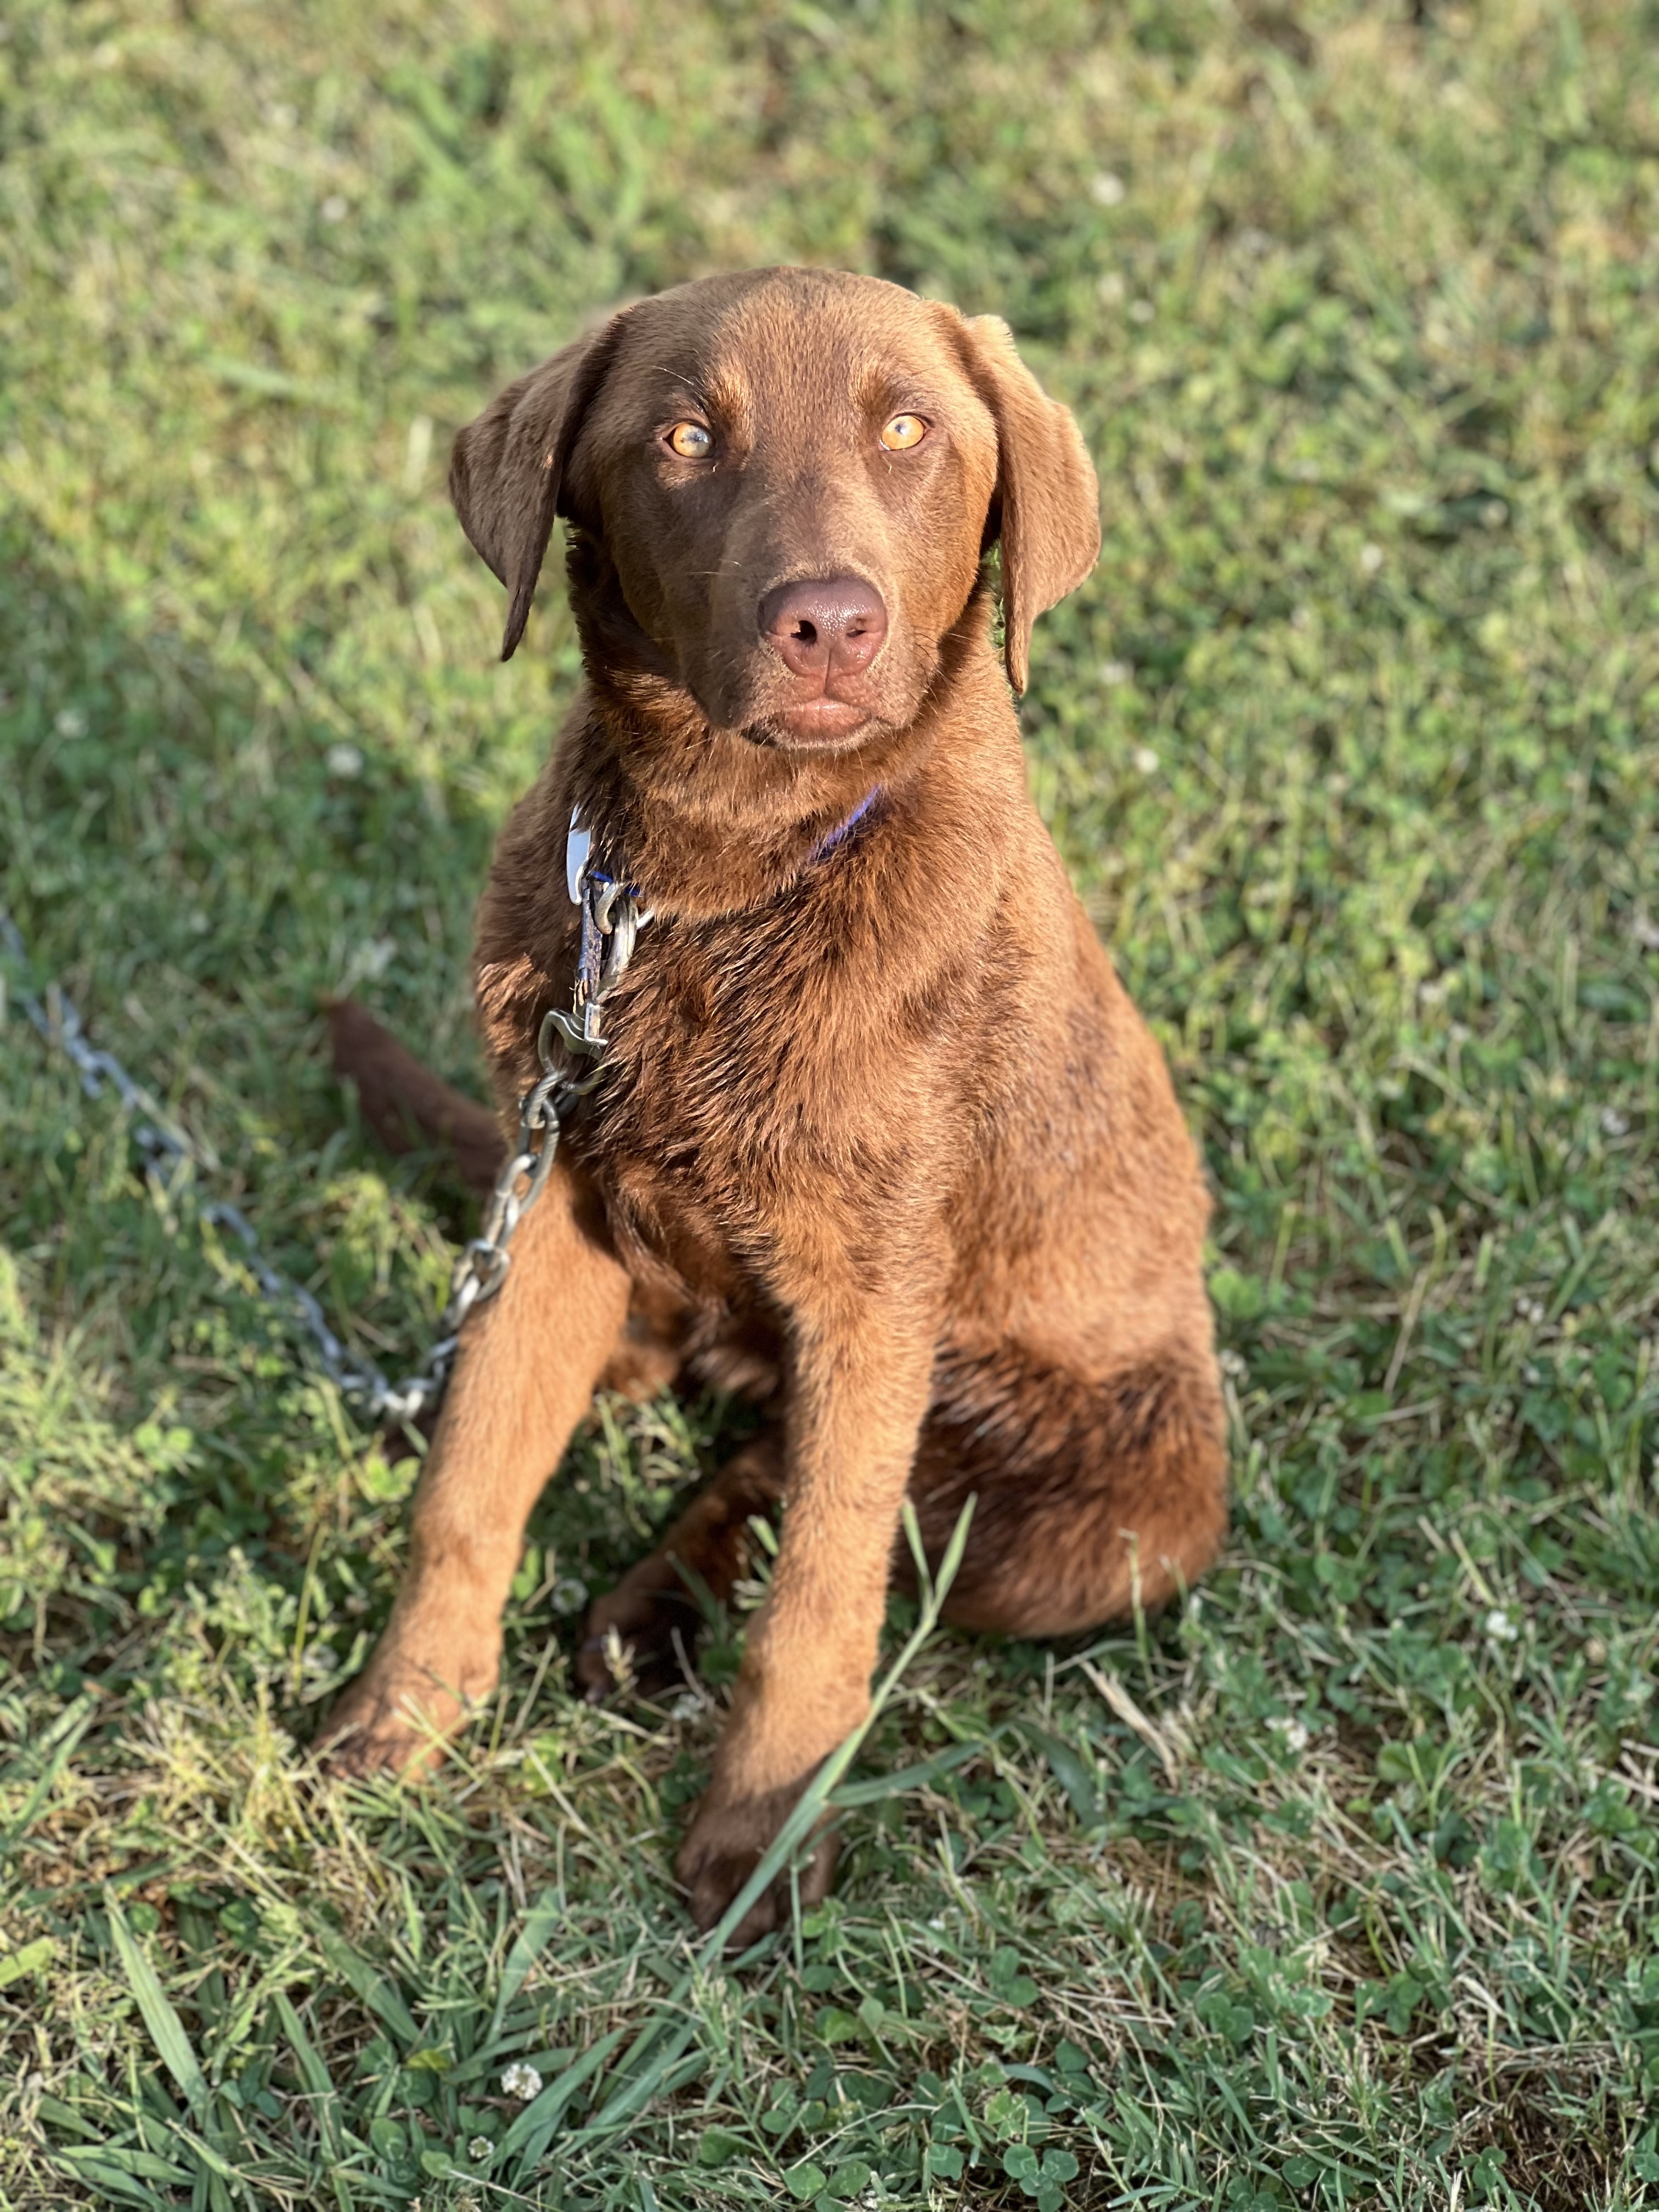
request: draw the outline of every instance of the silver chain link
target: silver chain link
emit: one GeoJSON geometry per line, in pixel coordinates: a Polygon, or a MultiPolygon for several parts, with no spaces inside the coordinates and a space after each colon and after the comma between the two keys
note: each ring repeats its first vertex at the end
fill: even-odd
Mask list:
{"type": "MultiPolygon", "coordinates": [[[[333,1332],[315,1296],[270,1265],[246,1216],[228,1201],[202,1197],[200,1218],[235,1234],[267,1304],[305,1325],[321,1368],[369,1424],[408,1423],[435,1407],[444,1393],[468,1313],[497,1292],[510,1266],[509,1243],[523,1216],[544,1188],[555,1161],[563,1114],[594,1085],[609,1040],[601,1033],[600,1010],[632,958],[638,929],[651,919],[634,891],[592,868],[585,868],[580,885],[584,942],[603,951],[592,980],[586,957],[576,979],[572,1014],[550,1010],[537,1037],[541,1076],[520,1101],[517,1142],[495,1184],[477,1237],[467,1242],[455,1262],[448,1299],[426,1362],[394,1384],[373,1361],[348,1350],[333,1332]],[[580,1076],[555,1062],[556,1040],[592,1065],[580,1076]]],[[[108,1082],[131,1118],[131,1136],[143,1159],[147,1180],[167,1202],[176,1200],[182,1182],[219,1171],[219,1163],[169,1118],[112,1054],[91,1046],[74,1004],[55,982],[41,998],[20,987],[14,994],[33,1027],[75,1066],[87,1097],[99,1097],[108,1082]]],[[[11,917],[0,908],[0,943],[24,973],[29,966],[27,947],[11,917]]]]}

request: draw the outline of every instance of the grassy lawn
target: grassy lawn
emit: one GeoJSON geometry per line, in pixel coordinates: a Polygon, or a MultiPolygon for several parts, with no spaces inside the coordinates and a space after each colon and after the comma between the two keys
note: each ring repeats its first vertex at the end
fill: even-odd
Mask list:
{"type": "Polygon", "coordinates": [[[760,4],[11,0],[0,23],[0,900],[26,933],[0,1054],[0,2204],[421,2207],[1518,2207],[1590,2212],[1659,2203],[1659,9],[1649,0],[760,0],[760,4]],[[539,1510],[514,1601],[504,1692],[457,1762],[426,1787],[319,1787],[306,1747],[390,1605],[414,1464],[362,1431],[202,1206],[230,1196],[349,1339],[395,1373],[423,1352],[468,1207],[440,1163],[380,1156],[325,1071],[318,997],[346,981],[457,1080],[478,1082],[465,980],[471,913],[497,822],[533,772],[578,674],[571,626],[550,588],[513,665],[495,665],[501,602],[443,498],[447,440],[497,387],[615,300],[711,269],[793,258],[858,267],[1008,317],[1038,373],[1077,409],[1101,469],[1107,538],[1093,582],[1039,627],[1024,722],[1035,790],[1127,980],[1166,1042],[1218,1191],[1213,1266],[1235,1437],[1236,1522],[1225,1561],[1180,1613],[1055,1650],[938,1634],[908,1671],[854,1770],[838,1893],[733,1973],[695,1943],[668,1871],[737,1662],[742,1615],[709,1624],[703,1695],[597,1711],[568,1694],[578,1616],[742,1428],[720,1403],[602,1406],[539,1510]],[[220,1164],[153,1192],[112,1092],[91,1098],[21,1017],[16,988],[53,981],[220,1164]]]}

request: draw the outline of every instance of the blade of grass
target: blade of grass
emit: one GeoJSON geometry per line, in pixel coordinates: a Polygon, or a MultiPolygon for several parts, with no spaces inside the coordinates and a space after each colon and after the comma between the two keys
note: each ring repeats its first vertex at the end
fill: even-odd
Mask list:
{"type": "Polygon", "coordinates": [[[30,1790],[23,1805],[0,1839],[0,1856],[24,1836],[46,1801],[61,1772],[92,1724],[97,1711],[97,1700],[89,1698],[70,1708],[49,1739],[51,1758],[30,1790]]]}
{"type": "Polygon", "coordinates": [[[882,1802],[888,1797],[924,1786],[951,1773],[981,1754],[986,1745],[981,1740],[959,1742],[934,1757],[890,1773],[843,1784],[835,1792],[830,1802],[834,1810],[848,1810],[882,1802]]]}
{"type": "Polygon", "coordinates": [[[501,2140],[498,2156],[520,2152],[526,2166],[539,2159],[572,2098],[600,2068],[623,2036],[624,2031],[619,2028],[610,2032],[544,2088],[512,2122],[501,2140]]]}
{"type": "Polygon", "coordinates": [[[916,1565],[921,1597],[917,1624],[875,1691],[866,1715],[823,1764],[766,1852],[700,1948],[699,1962],[706,1966],[719,1959],[738,1926],[811,1832],[831,1796],[903,1675],[937,1626],[945,1598],[960,1566],[976,1500],[971,1495],[962,1510],[936,1578],[930,1575],[913,1504],[907,1496],[902,1509],[902,1523],[916,1565]]]}
{"type": "Polygon", "coordinates": [[[390,1978],[357,1954],[343,1939],[323,1926],[314,1931],[318,1948],[364,2003],[403,2041],[406,2050],[418,2045],[421,2034],[402,1996],[390,1978]]]}
{"type": "Polygon", "coordinates": [[[275,2007],[283,2032],[294,2052],[307,2095],[314,2100],[317,2124],[335,2197],[342,2212],[351,2212],[350,2193],[338,2169],[340,2147],[336,2119],[337,2093],[327,2068],[307,2031],[296,2008],[283,1990],[275,1992],[275,2007]]]}
{"type": "MultiPolygon", "coordinates": [[[[963,1557],[976,1499],[970,1496],[958,1518],[936,1577],[930,1574],[913,1505],[907,1497],[902,1511],[905,1532],[916,1563],[921,1600],[915,1627],[878,1685],[865,1717],[826,1759],[733,1900],[699,1947],[690,1973],[681,1978],[615,2071],[620,2085],[592,2121],[570,2138],[571,2148],[592,2142],[632,2115],[651,2094],[639,2094],[639,2082],[626,2080],[667,2024],[668,2016],[696,1981],[721,1965],[727,1945],[744,1918],[817,1826],[838,1784],[909,1666],[933,1631],[963,1557]]],[[[647,2077],[654,2087],[696,2033],[696,2016],[683,2027],[670,2050],[655,2058],[647,2077]]]]}
{"type": "Polygon", "coordinates": [[[503,1970],[497,2001],[485,2044],[492,2045],[499,2034],[505,2014],[566,1910],[562,1893],[550,1889],[544,1891],[532,1905],[509,1951],[503,1970]]]}
{"type": "Polygon", "coordinates": [[[5,1989],[16,1980],[43,1969],[49,1964],[58,1948],[52,1937],[40,1937],[0,1959],[0,1990],[5,1989]]]}
{"type": "Polygon", "coordinates": [[[58,2147],[52,2153],[54,2161],[61,2164],[76,2180],[101,2191],[106,2201],[137,2205],[145,2212],[172,2212],[176,2201],[159,2197],[132,2176],[108,2164],[82,2155],[77,2148],[58,2147]]]}
{"type": "Polygon", "coordinates": [[[240,2190],[247,2187],[246,2179],[217,2151],[187,2128],[179,2125],[174,2131],[208,2171],[210,2180],[210,2194],[223,2199],[222,2186],[216,2192],[212,2184],[235,2183],[240,2190]]]}
{"type": "Polygon", "coordinates": [[[186,2170],[154,2152],[103,2143],[62,2146],[55,2154],[79,2164],[105,2163],[124,2172],[179,2187],[189,2187],[192,2177],[186,2170]]]}
{"type": "Polygon", "coordinates": [[[136,1941],[116,1899],[106,1892],[105,1901],[112,1937],[126,1978],[157,2053],[179,2087],[198,2123],[210,2124],[211,2106],[207,2081],[189,2039],[150,1962],[136,1941]]]}

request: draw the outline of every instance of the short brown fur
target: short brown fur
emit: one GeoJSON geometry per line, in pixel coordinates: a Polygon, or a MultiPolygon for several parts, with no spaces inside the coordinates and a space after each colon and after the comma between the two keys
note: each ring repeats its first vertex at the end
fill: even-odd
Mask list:
{"type": "MultiPolygon", "coordinates": [[[[479,916],[477,991],[503,1117],[532,1077],[543,1012],[568,1002],[578,941],[563,854],[573,806],[656,911],[606,1016],[614,1045],[599,1089],[568,1120],[555,1176],[520,1231],[505,1287],[471,1322],[414,1508],[410,1564],[386,1637],[331,1723],[338,1766],[406,1765],[450,1732],[497,1680],[501,1610],[532,1504],[600,1383],[653,1389],[678,1370],[759,1395],[777,1417],[592,1614],[580,1670],[602,1691],[609,1632],[648,1681],[672,1679],[689,1649],[687,1589],[722,1595],[744,1569],[746,1516],[782,1496],[783,1531],[769,1599],[754,1620],[714,1771],[678,1860],[700,1924],[719,1917],[817,1765],[866,1711],[906,1486],[935,1553],[970,1494],[977,1509],[948,1617],[977,1630],[1060,1634],[1169,1597],[1213,1558],[1225,1524],[1223,1418],[1200,1260],[1209,1202],[1162,1056],[1116,981],[1027,793],[1016,715],[992,646],[984,555],[1000,540],[1007,677],[1023,689],[1032,621],[1088,574],[1099,544],[1094,475],[1074,425],[1021,366],[1004,329],[869,279],[786,269],[702,282],[642,302],[508,389],[458,441],[451,484],[465,530],[511,593],[506,651],[517,644],[555,517],[571,522],[568,568],[587,677],[544,774],[505,827],[479,916]],[[880,599],[885,639],[870,663],[802,678],[757,621],[769,592],[853,575],[880,599]],[[710,456],[685,461],[665,439],[686,418],[710,430],[710,456]],[[884,446],[883,422],[905,410],[927,424],[913,452],[884,446]]],[[[475,1181],[499,1157],[457,1100],[364,1017],[336,1015],[337,1056],[394,1137],[400,1115],[465,1139],[475,1181]]],[[[802,1887],[821,1895],[834,1863],[826,1840],[802,1887]]],[[[775,1893],[750,1913],[744,1940],[775,1918],[775,1893]]]]}

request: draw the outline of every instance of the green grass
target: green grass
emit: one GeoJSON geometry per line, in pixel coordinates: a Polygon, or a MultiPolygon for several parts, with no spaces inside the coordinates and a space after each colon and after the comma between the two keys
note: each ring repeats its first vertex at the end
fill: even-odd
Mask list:
{"type": "Polygon", "coordinates": [[[714,1740],[742,1619],[711,1625],[704,1698],[597,1712],[568,1695],[574,1620],[738,1429],[722,1406],[603,1407],[536,1517],[498,1705],[441,1780],[411,1790],[319,1788],[305,1747],[390,1603],[412,1468],[362,1434],[181,1185],[149,1192],[113,1099],[89,1100],[10,1005],[0,1123],[0,2198],[8,2206],[750,2206],[1627,2208],[1659,2202],[1659,9],[1632,0],[1404,7],[1179,0],[459,5],[12,1],[0,46],[0,899],[82,1013],[211,1151],[274,1255],[392,1370],[423,1352],[466,1206],[434,1163],[387,1164],[364,1139],[321,1062],[317,995],[347,979],[454,1077],[477,1081],[465,982],[470,911],[503,809],[532,775],[577,672],[569,620],[550,589],[515,662],[495,664],[501,602],[441,496],[447,440],[498,386],[619,297],[713,268],[798,257],[869,269],[1006,316],[1047,383],[1077,408],[1102,471],[1107,540],[1093,582],[1040,626],[1024,720],[1036,793],[1128,981],[1164,1038],[1218,1185],[1214,1269],[1235,1428],[1237,1516],[1226,1559],[1180,1613],[1055,1650],[935,1636],[866,1743],[837,1895],[737,1974],[708,1963],[671,1887],[673,1844],[714,1740]],[[550,2085],[528,2112],[501,2079],[518,2059],[550,2085]]]}

